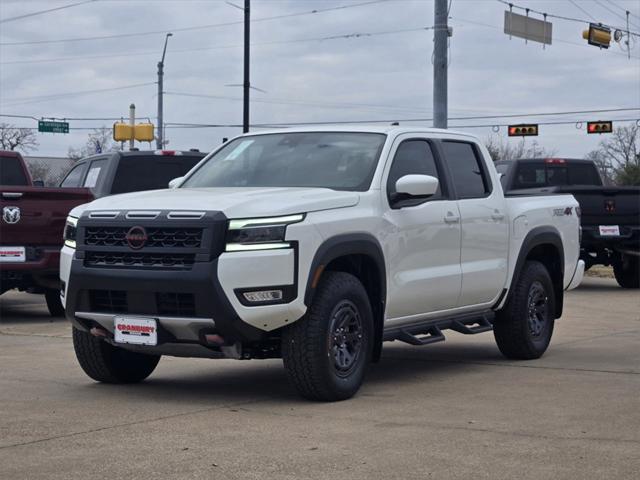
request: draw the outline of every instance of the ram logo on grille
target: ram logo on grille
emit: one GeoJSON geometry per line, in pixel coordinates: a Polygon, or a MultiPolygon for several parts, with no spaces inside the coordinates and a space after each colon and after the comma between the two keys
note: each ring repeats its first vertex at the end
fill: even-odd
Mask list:
{"type": "Polygon", "coordinates": [[[616,208],[615,201],[616,200],[608,199],[604,201],[605,211],[609,213],[614,213],[616,208]]]}
{"type": "Polygon", "coordinates": [[[148,239],[146,230],[140,226],[134,226],[128,230],[125,239],[127,243],[130,248],[136,250],[140,249],[144,247],[148,239]]]}

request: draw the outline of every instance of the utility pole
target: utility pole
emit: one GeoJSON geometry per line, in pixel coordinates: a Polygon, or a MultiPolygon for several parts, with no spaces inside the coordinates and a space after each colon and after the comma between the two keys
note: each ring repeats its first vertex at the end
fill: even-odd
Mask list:
{"type": "Polygon", "coordinates": [[[243,91],[243,133],[249,132],[249,107],[250,85],[250,6],[250,0],[244,0],[244,68],[243,91]]]}
{"type": "MultiPolygon", "coordinates": [[[[135,104],[131,103],[133,104],[130,104],[129,118],[132,133],[134,130],[135,126],[135,104]]],[[[135,142],[133,134],[133,132],[129,140],[129,150],[133,150],[135,142]]]]}
{"type": "Polygon", "coordinates": [[[161,61],[157,63],[158,71],[158,95],[157,118],[157,127],[156,146],[158,150],[163,149],[164,140],[163,137],[163,85],[164,65],[164,61],[168,42],[168,38],[172,36],[172,33],[166,33],[161,61]]]}
{"type": "Polygon", "coordinates": [[[434,0],[434,29],[433,82],[433,114],[434,120],[433,125],[437,128],[447,128],[448,114],[448,80],[447,76],[448,62],[448,38],[449,34],[448,21],[448,13],[447,0],[434,0]]]}

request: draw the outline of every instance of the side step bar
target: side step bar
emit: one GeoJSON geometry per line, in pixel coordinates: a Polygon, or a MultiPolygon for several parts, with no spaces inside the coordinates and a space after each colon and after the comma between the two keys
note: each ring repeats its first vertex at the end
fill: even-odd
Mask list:
{"type": "Polygon", "coordinates": [[[389,341],[398,340],[413,345],[420,346],[430,344],[446,340],[442,330],[450,329],[463,334],[475,334],[489,331],[493,329],[492,323],[494,319],[494,311],[487,311],[479,314],[477,313],[448,318],[433,319],[405,326],[391,328],[385,331],[383,337],[383,341],[389,341]]]}

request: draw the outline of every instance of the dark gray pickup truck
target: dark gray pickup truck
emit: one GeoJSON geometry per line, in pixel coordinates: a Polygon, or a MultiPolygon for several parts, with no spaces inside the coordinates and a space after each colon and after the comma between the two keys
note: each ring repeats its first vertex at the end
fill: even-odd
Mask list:
{"type": "Polygon", "coordinates": [[[196,150],[182,151],[171,150],[139,151],[132,151],[112,152],[90,156],[79,160],[67,174],[61,183],[60,187],[83,187],[90,188],[95,198],[100,198],[109,195],[167,188],[170,180],[183,176],[206,155],[196,150]]]}
{"type": "Polygon", "coordinates": [[[544,194],[571,193],[580,204],[582,233],[581,256],[587,269],[596,264],[612,265],[617,282],[624,288],[640,288],[640,187],[620,187],[604,186],[595,164],[589,160],[554,158],[545,159],[524,159],[496,162],[496,167],[502,178],[503,189],[511,195],[517,195],[520,191],[531,193],[531,189],[537,189],[544,194]]]}

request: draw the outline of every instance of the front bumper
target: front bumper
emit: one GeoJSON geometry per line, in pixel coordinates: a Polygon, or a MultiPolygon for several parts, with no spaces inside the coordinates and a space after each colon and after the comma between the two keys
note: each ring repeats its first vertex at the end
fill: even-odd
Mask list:
{"type": "Polygon", "coordinates": [[[0,280],[3,290],[14,288],[25,289],[36,288],[59,289],[59,283],[58,274],[60,258],[60,246],[25,246],[26,254],[26,261],[18,263],[0,263],[0,280]]]}
{"type": "Polygon", "coordinates": [[[267,252],[243,252],[224,254],[210,262],[197,262],[187,271],[117,269],[113,268],[86,268],[82,259],[74,258],[74,251],[64,247],[62,265],[68,267],[68,275],[63,296],[68,318],[76,327],[86,330],[94,322],[113,334],[113,319],[117,315],[146,316],[156,318],[166,334],[166,340],[173,342],[201,342],[204,333],[218,333],[229,343],[259,341],[272,331],[302,316],[304,311],[291,305],[297,303],[297,295],[292,302],[274,305],[243,306],[235,291],[254,287],[258,289],[274,285],[294,285],[294,250],[267,252]]]}

